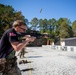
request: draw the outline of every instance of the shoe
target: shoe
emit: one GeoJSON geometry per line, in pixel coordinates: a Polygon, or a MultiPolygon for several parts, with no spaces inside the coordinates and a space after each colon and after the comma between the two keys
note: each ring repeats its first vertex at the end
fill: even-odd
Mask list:
{"type": "Polygon", "coordinates": [[[24,65],[26,63],[31,63],[31,61],[23,60],[24,65]]]}
{"type": "Polygon", "coordinates": [[[19,63],[20,64],[31,63],[31,61],[24,60],[20,60],[19,63]]]}

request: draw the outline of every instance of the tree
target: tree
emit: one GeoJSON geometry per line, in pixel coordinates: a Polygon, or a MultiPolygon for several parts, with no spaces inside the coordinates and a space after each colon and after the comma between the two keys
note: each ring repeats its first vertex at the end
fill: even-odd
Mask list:
{"type": "Polygon", "coordinates": [[[51,34],[56,35],[57,23],[56,19],[52,18],[53,19],[49,19],[48,22],[48,30],[50,33],[51,34]]]}
{"type": "Polygon", "coordinates": [[[40,32],[43,33],[47,32],[48,28],[48,26],[47,28],[48,23],[47,19],[42,20],[41,18],[39,21],[40,32]]]}
{"type": "Polygon", "coordinates": [[[72,26],[73,36],[76,37],[76,19],[72,24],[72,26]]]}
{"type": "Polygon", "coordinates": [[[60,38],[67,38],[72,37],[72,30],[70,26],[64,21],[64,23],[63,21],[60,27],[60,38]]]}
{"type": "Polygon", "coordinates": [[[39,22],[37,18],[33,18],[30,23],[32,25],[31,28],[31,29],[36,30],[37,30],[38,26],[38,22],[39,22]]]}
{"type": "Polygon", "coordinates": [[[12,23],[16,20],[20,19],[25,21],[26,20],[20,11],[15,11],[13,7],[12,9],[12,6],[0,4],[0,38],[4,32],[5,31],[9,28],[13,27],[12,26],[12,23]]]}
{"type": "Polygon", "coordinates": [[[51,34],[53,29],[52,28],[52,20],[50,18],[48,21],[48,33],[50,33],[51,34]]]}
{"type": "MultiPolygon", "coordinates": [[[[59,33],[56,35],[60,36],[62,34],[60,32],[62,23],[65,23],[63,22],[67,23],[67,26],[68,24],[70,31],[71,29],[71,21],[67,18],[60,18],[57,20],[57,24],[56,33],[59,33]]],[[[72,31],[71,34],[70,36],[72,36],[72,31]]]]}

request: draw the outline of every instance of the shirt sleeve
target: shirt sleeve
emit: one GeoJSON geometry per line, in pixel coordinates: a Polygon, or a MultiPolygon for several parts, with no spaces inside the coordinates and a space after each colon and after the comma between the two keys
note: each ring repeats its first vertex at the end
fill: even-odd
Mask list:
{"type": "Polygon", "coordinates": [[[9,42],[18,42],[18,39],[17,34],[13,33],[15,32],[10,32],[9,35],[9,42]]]}

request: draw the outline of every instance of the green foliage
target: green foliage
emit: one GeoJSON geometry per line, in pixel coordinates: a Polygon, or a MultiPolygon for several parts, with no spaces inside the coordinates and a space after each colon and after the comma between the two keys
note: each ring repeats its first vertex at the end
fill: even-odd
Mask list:
{"type": "Polygon", "coordinates": [[[12,23],[16,20],[20,19],[25,21],[26,20],[20,11],[15,11],[13,7],[12,9],[12,6],[0,4],[0,38],[4,32],[5,31],[9,28],[13,27],[12,26],[12,23]]]}
{"type": "Polygon", "coordinates": [[[30,23],[32,25],[31,28],[31,29],[36,30],[37,30],[38,26],[38,19],[37,18],[33,18],[30,23]]]}
{"type": "Polygon", "coordinates": [[[76,19],[72,24],[72,26],[73,36],[76,37],[76,19]]]}
{"type": "Polygon", "coordinates": [[[47,19],[42,20],[41,18],[39,21],[40,32],[45,33],[48,29],[48,25],[47,27],[48,23],[47,19]]]}
{"type": "MultiPolygon", "coordinates": [[[[30,27],[28,25],[28,31],[30,31],[32,29],[33,30],[37,30],[38,29],[40,33],[45,33],[50,34],[54,36],[56,36],[54,37],[48,37],[48,39],[50,39],[54,41],[56,39],[57,40],[58,39],[56,38],[55,37],[59,37],[58,38],[59,39],[60,38],[64,38],[73,37],[74,36],[75,38],[76,34],[76,19],[72,24],[71,21],[67,18],[60,18],[57,20],[54,18],[47,20],[46,18],[44,19],[39,19],[35,17],[35,18],[32,19],[30,23],[31,26],[30,27]]],[[[22,14],[21,11],[15,11],[13,7],[12,9],[12,6],[0,4],[0,38],[4,32],[5,31],[9,28],[12,27],[13,20],[14,21],[18,19],[24,20],[25,21],[27,25],[29,24],[29,21],[26,19],[25,18],[22,14]]]]}
{"type": "Polygon", "coordinates": [[[68,22],[67,24],[64,20],[64,23],[63,21],[60,27],[60,37],[63,38],[67,38],[72,37],[72,30],[68,24],[68,22]]]}

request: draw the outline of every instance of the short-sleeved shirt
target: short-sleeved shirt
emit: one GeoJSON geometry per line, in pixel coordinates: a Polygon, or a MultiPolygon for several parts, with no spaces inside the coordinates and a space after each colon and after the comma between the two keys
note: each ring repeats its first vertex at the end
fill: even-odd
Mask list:
{"type": "Polygon", "coordinates": [[[5,32],[2,37],[0,41],[0,58],[6,58],[13,50],[13,46],[12,48],[11,42],[18,42],[19,41],[18,38],[16,31],[12,28],[10,29],[9,29],[6,31],[5,32]]]}

